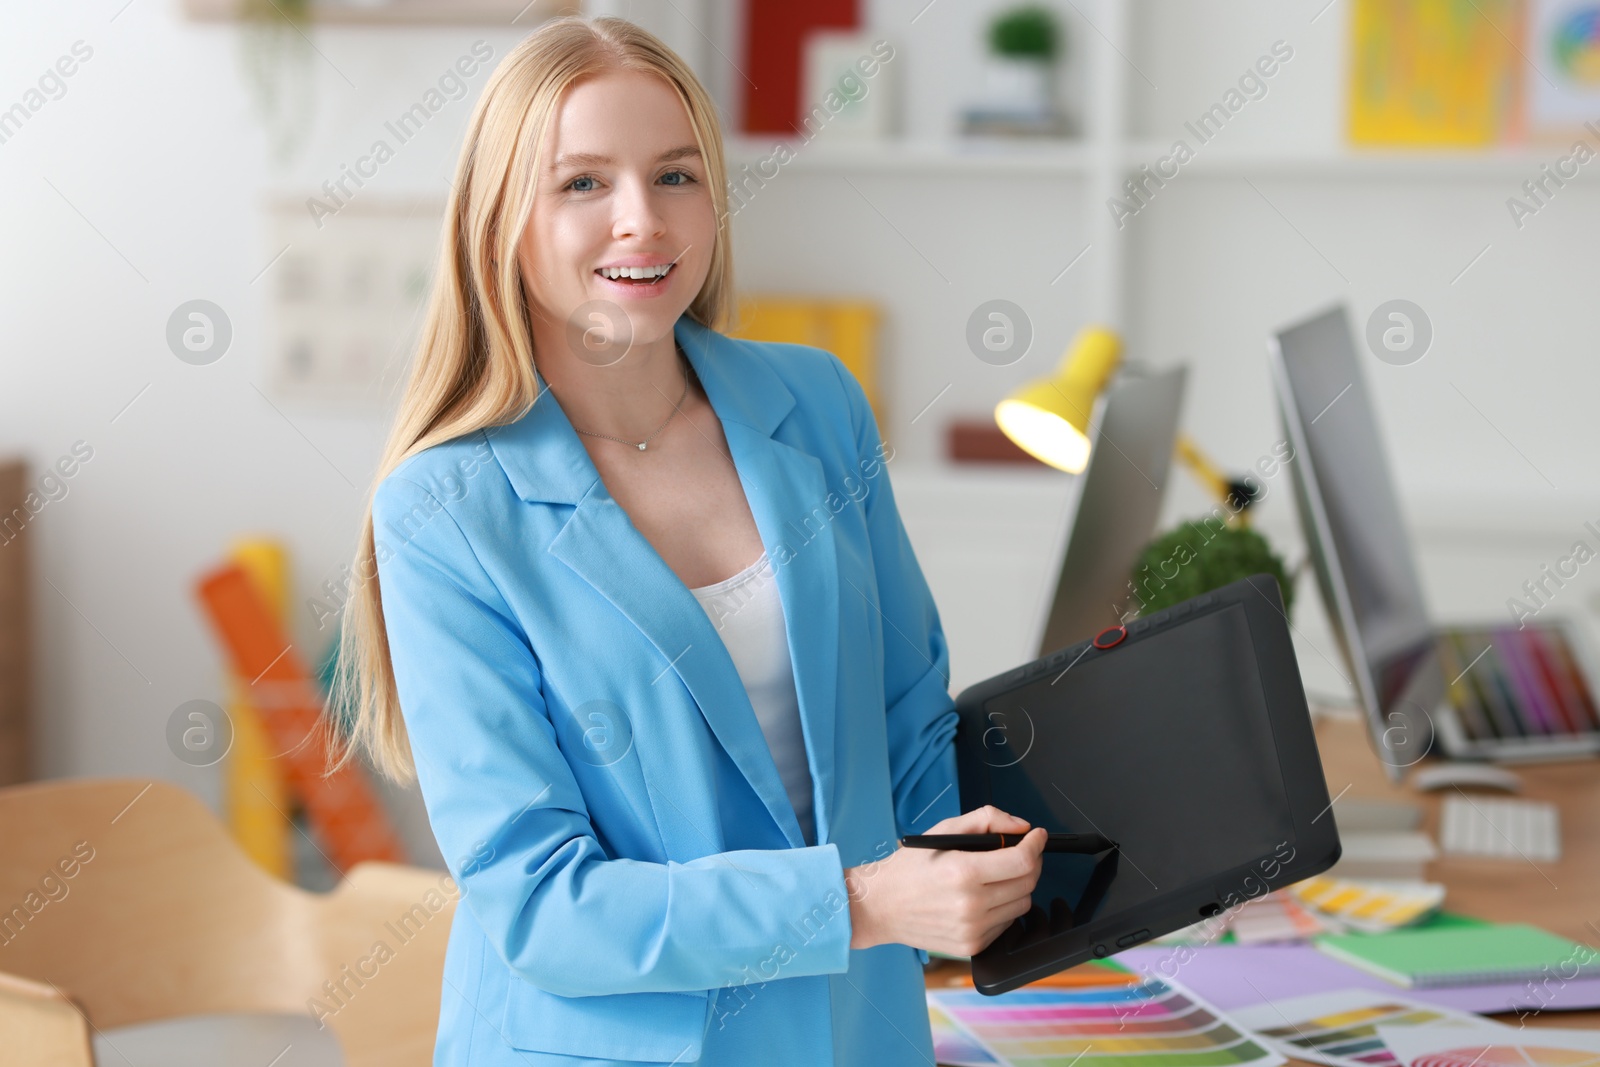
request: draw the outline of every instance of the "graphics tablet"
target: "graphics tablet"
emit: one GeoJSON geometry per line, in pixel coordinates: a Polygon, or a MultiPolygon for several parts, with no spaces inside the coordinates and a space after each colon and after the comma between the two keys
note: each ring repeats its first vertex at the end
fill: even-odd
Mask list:
{"type": "Polygon", "coordinates": [[[1032,909],[971,961],[976,989],[990,996],[1198,922],[1331,867],[1341,849],[1278,586],[1269,575],[1258,574],[1098,635],[968,688],[960,694],[957,743],[962,811],[990,804],[1055,833],[1101,833],[1118,846],[1099,855],[1045,854],[1032,909]]]}

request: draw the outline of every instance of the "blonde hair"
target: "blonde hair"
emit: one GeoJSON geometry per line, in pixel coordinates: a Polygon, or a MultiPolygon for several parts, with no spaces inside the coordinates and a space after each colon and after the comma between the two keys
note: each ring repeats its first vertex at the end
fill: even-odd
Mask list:
{"type": "Polygon", "coordinates": [[[529,412],[537,397],[533,342],[516,250],[530,213],[550,122],[563,92],[580,79],[618,69],[654,73],[674,88],[684,105],[702,154],[718,226],[707,278],[686,313],[700,324],[716,330],[727,320],[732,299],[732,267],[723,145],[713,102],[688,65],[656,36],[621,18],[568,16],[550,20],[518,44],[495,69],[473,111],[448,201],[434,286],[409,377],[365,507],[354,566],[355,585],[345,606],[330,704],[345,727],[334,731],[335,770],[361,748],[378,772],[401,784],[415,780],[415,768],[400,708],[386,632],[376,562],[371,501],[378,484],[405,459],[432,446],[492,426],[514,422],[529,412]]]}

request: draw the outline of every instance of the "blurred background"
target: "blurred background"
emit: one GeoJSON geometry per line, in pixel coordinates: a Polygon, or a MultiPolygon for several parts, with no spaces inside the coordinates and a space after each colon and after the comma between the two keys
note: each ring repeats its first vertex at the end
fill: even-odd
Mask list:
{"type": "MultiPolygon", "coordinates": [[[[1131,362],[1190,368],[1181,425],[1223,471],[1250,470],[1284,439],[1267,365],[1269,333],[1339,303],[1358,328],[1391,300],[1410,301],[1432,337],[1415,359],[1368,358],[1364,366],[1431,606],[1440,616],[1506,622],[1510,601],[1600,520],[1600,360],[1595,360],[1595,253],[1600,214],[1600,4],[1575,0],[1052,0],[1039,6],[977,0],[532,0],[264,0],[89,0],[69,5],[7,4],[0,56],[0,186],[7,221],[0,259],[0,456],[9,464],[0,483],[0,750],[6,782],[85,775],[169,780],[202,796],[268,868],[313,887],[331,884],[329,859],[272,770],[271,739],[238,701],[225,621],[283,636],[285,659],[266,668],[315,678],[336,630],[358,523],[431,278],[442,206],[471,107],[494,65],[545,17],[570,12],[623,15],[658,33],[691,63],[720,104],[727,139],[742,330],[829,346],[861,377],[895,453],[890,477],[951,641],[951,693],[1024,661],[1072,497],[1073,477],[1027,458],[994,431],[995,403],[1052,368],[1084,325],[1116,329],[1131,362]],[[268,615],[200,596],[199,582],[234,563],[253,577],[268,615]],[[1020,340],[1004,359],[986,358],[968,339],[999,300],[1020,340]]],[[[1297,651],[1314,701],[1354,705],[1310,572],[1287,478],[1267,478],[1252,516],[1298,586],[1297,651]]],[[[385,790],[385,807],[413,863],[439,862],[414,794],[385,790]]],[[[1165,493],[1159,529],[1207,511],[1213,496],[1200,480],[1175,477],[1165,493]]],[[[1591,632],[1600,601],[1589,567],[1552,596],[1591,632]]]]}

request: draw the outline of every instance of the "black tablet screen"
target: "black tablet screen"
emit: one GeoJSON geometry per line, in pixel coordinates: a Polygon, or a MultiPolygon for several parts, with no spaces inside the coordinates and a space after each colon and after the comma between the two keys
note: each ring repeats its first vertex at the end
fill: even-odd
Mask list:
{"type": "Polygon", "coordinates": [[[1111,916],[1145,901],[1272,856],[1295,837],[1244,608],[1235,603],[1183,625],[1131,637],[1109,650],[1096,650],[984,705],[985,732],[980,745],[991,785],[990,803],[1053,832],[1098,832],[1119,843],[1120,851],[1099,857],[1047,853],[1033,900],[1056,921],[1064,904],[1070,911],[1065,928],[1111,916]]]}

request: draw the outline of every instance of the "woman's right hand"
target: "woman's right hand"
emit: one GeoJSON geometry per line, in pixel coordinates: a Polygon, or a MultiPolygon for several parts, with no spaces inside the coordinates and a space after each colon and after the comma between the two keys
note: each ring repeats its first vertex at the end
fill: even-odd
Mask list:
{"type": "Polygon", "coordinates": [[[1031,908],[1031,894],[1042,870],[1042,855],[1048,835],[1044,828],[1029,829],[1029,823],[990,805],[938,823],[923,833],[1027,833],[1017,845],[980,852],[901,847],[881,860],[844,870],[852,924],[851,949],[893,942],[956,956],[974,956],[1031,908]]]}

